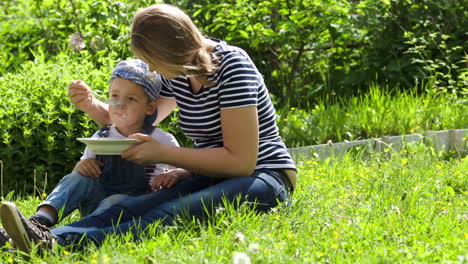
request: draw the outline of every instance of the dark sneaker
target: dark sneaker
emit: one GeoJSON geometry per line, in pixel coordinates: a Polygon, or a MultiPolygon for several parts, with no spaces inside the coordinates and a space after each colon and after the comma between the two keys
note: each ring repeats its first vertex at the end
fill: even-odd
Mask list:
{"type": "Polygon", "coordinates": [[[3,228],[0,228],[0,248],[2,248],[7,244],[5,243],[9,242],[10,238],[6,232],[3,228]]]}
{"type": "Polygon", "coordinates": [[[29,219],[32,221],[35,221],[49,228],[50,228],[55,225],[50,221],[50,220],[43,216],[34,214],[36,215],[32,215],[29,219]]]}
{"type": "Polygon", "coordinates": [[[54,245],[55,241],[48,228],[38,222],[34,219],[28,219],[21,214],[13,202],[4,202],[0,208],[0,215],[4,228],[15,244],[15,247],[24,252],[28,253],[32,250],[32,245],[36,244],[43,248],[51,249],[54,245]]]}

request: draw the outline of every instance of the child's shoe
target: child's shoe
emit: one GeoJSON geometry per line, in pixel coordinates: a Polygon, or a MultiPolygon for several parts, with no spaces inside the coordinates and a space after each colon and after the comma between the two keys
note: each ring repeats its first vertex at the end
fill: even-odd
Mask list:
{"type": "Polygon", "coordinates": [[[55,240],[47,227],[43,225],[34,219],[28,219],[21,214],[13,202],[4,202],[0,208],[0,215],[4,228],[15,244],[15,247],[24,252],[29,253],[31,250],[34,243],[45,249],[52,249],[55,242],[55,240]]]}

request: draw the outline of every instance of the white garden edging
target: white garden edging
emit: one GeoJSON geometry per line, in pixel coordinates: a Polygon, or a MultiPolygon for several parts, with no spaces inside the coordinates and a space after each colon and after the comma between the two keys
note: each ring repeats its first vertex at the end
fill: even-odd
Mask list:
{"type": "Polygon", "coordinates": [[[411,134],[399,136],[384,136],[380,138],[342,142],[336,143],[331,143],[302,147],[290,148],[289,150],[295,161],[300,157],[307,158],[317,157],[321,160],[325,160],[331,156],[341,156],[345,154],[351,149],[358,146],[364,146],[371,147],[370,151],[375,150],[373,151],[381,152],[388,148],[399,150],[405,143],[414,143],[422,141],[427,145],[433,146],[436,151],[447,151],[468,152],[468,129],[450,129],[452,130],[434,131],[429,131],[423,134],[424,136],[420,134],[411,134]]]}

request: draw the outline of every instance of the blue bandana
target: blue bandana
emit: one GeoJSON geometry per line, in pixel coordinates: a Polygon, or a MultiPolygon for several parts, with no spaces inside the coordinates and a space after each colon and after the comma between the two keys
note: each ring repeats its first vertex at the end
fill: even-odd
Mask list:
{"type": "Polygon", "coordinates": [[[151,101],[157,101],[162,85],[161,77],[158,73],[150,71],[148,65],[142,61],[137,59],[132,59],[128,60],[122,61],[117,64],[112,73],[110,80],[110,82],[115,78],[119,77],[133,82],[143,88],[145,93],[151,101]]]}
{"type": "MultiPolygon", "coordinates": [[[[135,83],[144,89],[145,94],[148,96],[151,101],[157,101],[162,85],[161,77],[158,73],[150,71],[148,65],[142,61],[138,59],[132,59],[128,60],[122,61],[117,64],[112,73],[110,80],[111,83],[114,78],[119,77],[130,81],[135,83]]],[[[157,117],[157,109],[153,114],[145,118],[145,123],[149,125],[153,124],[157,117]]]]}

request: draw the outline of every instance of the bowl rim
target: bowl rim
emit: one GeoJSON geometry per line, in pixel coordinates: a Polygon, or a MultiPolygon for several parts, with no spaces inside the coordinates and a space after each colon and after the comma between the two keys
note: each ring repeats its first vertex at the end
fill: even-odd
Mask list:
{"type": "Polygon", "coordinates": [[[118,142],[127,143],[133,142],[137,143],[143,141],[139,139],[121,138],[75,138],[79,141],[84,142],[82,143],[91,142],[111,142],[120,143],[118,142]]]}

